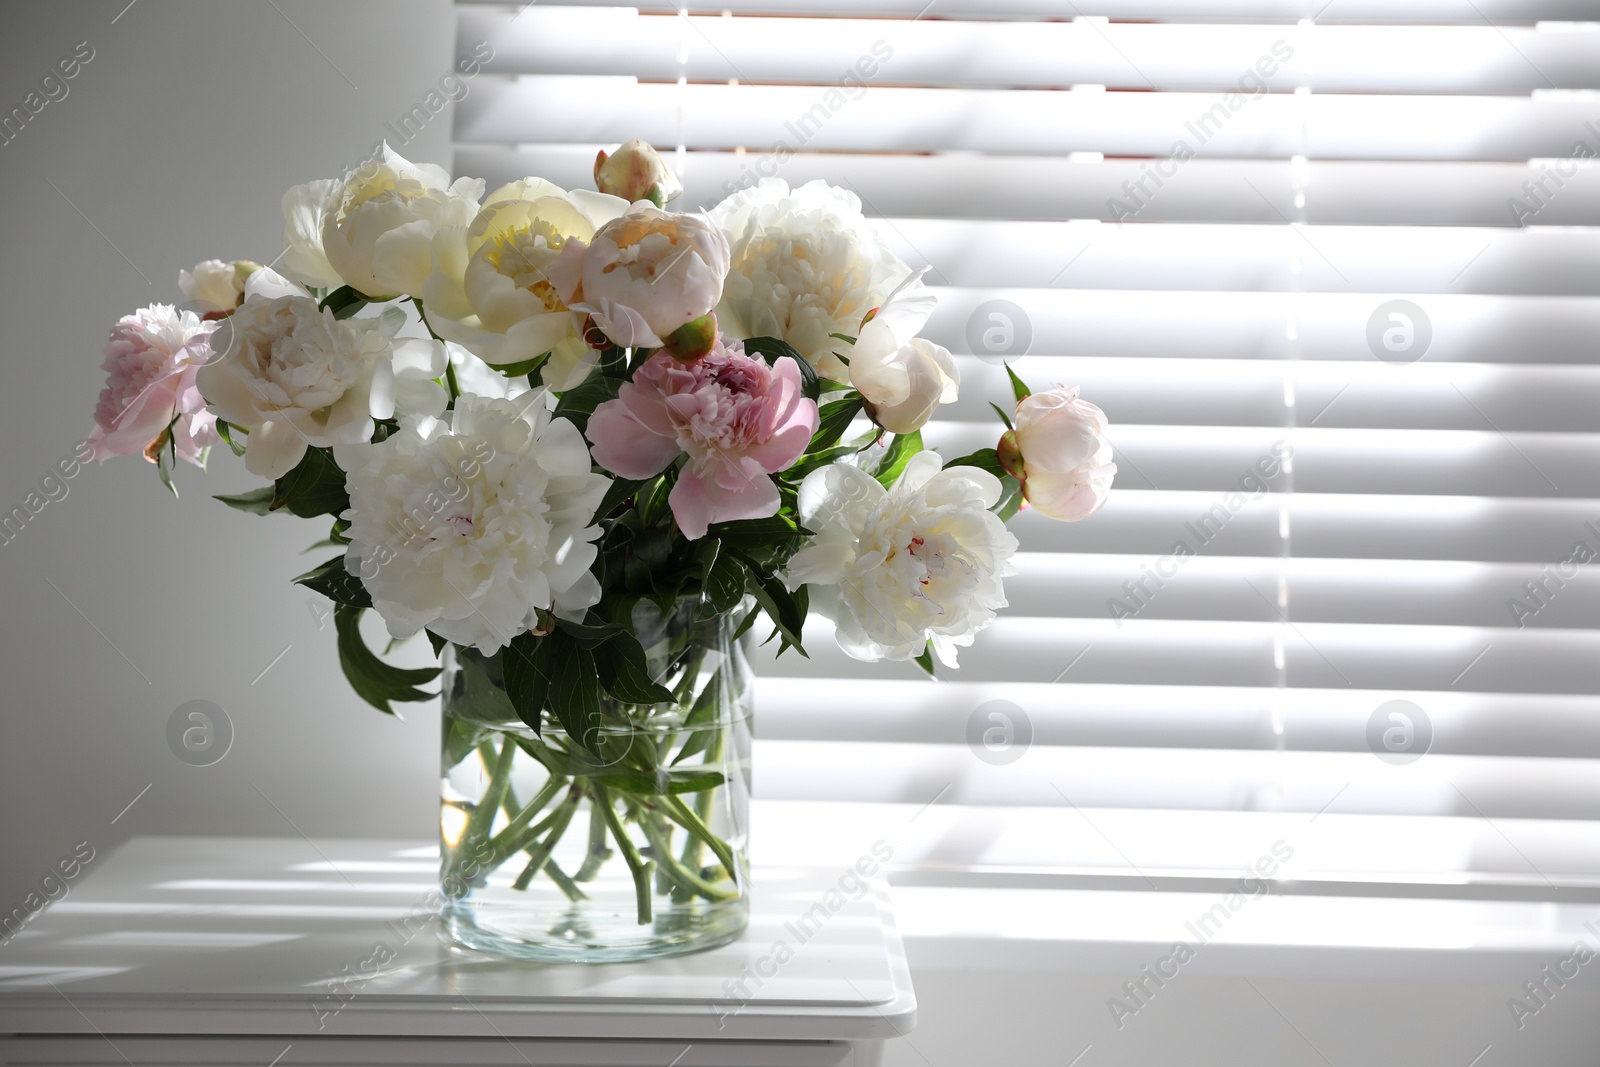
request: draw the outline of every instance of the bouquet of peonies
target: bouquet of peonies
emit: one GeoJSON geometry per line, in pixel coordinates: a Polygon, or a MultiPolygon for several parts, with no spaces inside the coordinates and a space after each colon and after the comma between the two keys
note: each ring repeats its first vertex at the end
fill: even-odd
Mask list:
{"type": "Polygon", "coordinates": [[[751,605],[744,626],[765,614],[781,647],[799,649],[808,612],[826,615],[850,657],[949,664],[1000,609],[1017,542],[1004,524],[1025,502],[1051,518],[1078,520],[1102,505],[1114,475],[1102,412],[1066,388],[1034,394],[1011,373],[1016,405],[996,446],[947,462],[923,445],[920,430],[937,408],[957,399],[957,369],[949,351],[917,335],[934,308],[934,293],[872,231],[855,196],[817,181],[795,189],[770,177],[700,214],[665,211],[680,184],[654,151],[636,140],[596,161],[597,190],[565,190],[534,176],[495,189],[383,151],[342,179],[314,181],[286,193],[282,266],[208,260],[178,278],[190,310],[156,304],[118,321],[106,350],[107,385],[96,412],[95,455],[144,453],[170,488],[177,459],[201,466],[219,441],[270,484],[221,501],[239,510],[331,519],[326,541],[340,553],[296,581],[334,600],[341,663],[357,694],[378,708],[424,698],[439,669],[399,670],[368,648],[356,627],[364,610],[376,610],[396,640],[425,631],[437,652],[484,666],[520,725],[558,729],[595,755],[606,716],[636,716],[681,697],[660,673],[682,665],[645,655],[634,609],[688,603],[704,619],[751,605]]]}

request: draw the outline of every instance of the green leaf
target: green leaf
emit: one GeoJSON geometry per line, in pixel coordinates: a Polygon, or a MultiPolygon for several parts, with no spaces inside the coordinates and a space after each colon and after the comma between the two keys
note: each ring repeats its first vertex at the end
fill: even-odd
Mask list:
{"type": "Polygon", "coordinates": [[[448,695],[448,705],[451,717],[466,719],[475,723],[510,724],[518,722],[519,718],[495,670],[502,662],[499,657],[485,657],[474,649],[461,649],[457,658],[458,666],[454,688],[448,695]]]}
{"type": "Polygon", "coordinates": [[[246,443],[234,441],[233,431],[235,427],[223,420],[218,419],[215,424],[218,435],[230,448],[235,456],[243,456],[246,450],[246,443]]]}
{"type": "Polygon", "coordinates": [[[610,768],[591,772],[573,771],[573,777],[593,779],[609,787],[642,796],[677,795],[713,789],[723,784],[726,779],[721,772],[696,768],[658,769],[654,772],[610,768]]]}
{"type": "Polygon", "coordinates": [[[549,670],[545,656],[545,640],[531,633],[523,633],[513,638],[501,654],[505,693],[516,715],[537,734],[541,731],[541,714],[548,700],[550,683],[549,670]]]}
{"type": "Polygon", "coordinates": [[[857,338],[843,333],[834,332],[829,335],[832,337],[844,341],[852,346],[857,343],[857,338]]]}
{"type": "Polygon", "coordinates": [[[801,636],[805,615],[793,596],[775,576],[763,573],[746,558],[741,559],[750,569],[750,579],[747,588],[773,623],[784,640],[795,647],[803,657],[807,655],[802,645],[801,636]]]}
{"type": "Polygon", "coordinates": [[[772,337],[763,336],[744,340],[745,352],[759,355],[771,365],[775,365],[778,359],[788,357],[794,360],[798,367],[802,382],[802,394],[812,400],[816,400],[820,394],[820,383],[816,370],[805,357],[785,341],[772,337]]]}
{"type": "Polygon", "coordinates": [[[557,619],[555,624],[558,629],[587,649],[592,649],[629,633],[627,628],[619,624],[607,623],[592,624],[575,622],[563,619],[557,619]]]}
{"type": "Polygon", "coordinates": [[[164,447],[157,452],[157,465],[159,477],[162,482],[175,498],[179,496],[178,492],[172,480],[172,467],[168,449],[164,447]]]}
{"type": "Polygon", "coordinates": [[[931,677],[937,678],[935,671],[932,655],[931,645],[925,647],[923,651],[918,656],[914,657],[914,662],[931,677]]]}
{"type": "Polygon", "coordinates": [[[1003,521],[1009,521],[1017,513],[1023,501],[1022,485],[1017,479],[1009,475],[1002,475],[1000,479],[1002,490],[1000,498],[991,510],[1003,521]]]}
{"type": "Polygon", "coordinates": [[[594,658],[600,682],[608,694],[615,699],[629,704],[648,705],[672,703],[674,697],[673,692],[651,679],[644,651],[636,637],[630,632],[625,632],[594,649],[594,658]]]}
{"type": "Polygon", "coordinates": [[[805,454],[783,474],[789,481],[798,481],[815,470],[832,464],[845,457],[860,451],[859,446],[852,443],[837,446],[817,452],[805,454]]]}
{"type": "Polygon", "coordinates": [[[334,609],[338,650],[342,669],[355,692],[368,703],[386,713],[393,714],[391,701],[416,702],[429,700],[438,695],[415,688],[438,677],[441,668],[400,669],[384,662],[369,649],[360,633],[359,624],[364,608],[340,604],[334,609]]]}
{"type": "Polygon", "coordinates": [[[449,642],[445,638],[441,637],[430,630],[424,630],[436,657],[441,655],[444,648],[449,642]]]}
{"type": "Polygon", "coordinates": [[[370,302],[366,296],[350,286],[344,285],[330,292],[319,304],[320,309],[332,311],[336,319],[346,319],[353,316],[370,302]]]}
{"type": "Polygon", "coordinates": [[[214,499],[238,510],[260,515],[271,514],[274,491],[273,486],[263,486],[243,494],[233,495],[215,495],[214,499]]]}
{"type": "MultiPolygon", "coordinates": [[[[447,768],[453,768],[471,755],[480,743],[490,737],[490,732],[487,728],[459,719],[446,717],[445,721],[444,744],[444,763],[447,768]]],[[[460,698],[451,698],[453,703],[460,698]]]]}
{"type": "Polygon", "coordinates": [[[819,406],[819,427],[807,448],[807,453],[814,453],[831,448],[837,444],[865,403],[858,393],[819,406]]]}
{"type": "Polygon", "coordinates": [[[703,579],[704,596],[707,603],[718,613],[731,610],[744,596],[749,573],[746,567],[730,553],[719,553],[703,579]]]}
{"type": "Polygon", "coordinates": [[[532,358],[509,363],[497,364],[491,363],[487,365],[509,379],[529,376],[542,369],[543,365],[548,361],[550,353],[546,352],[532,358]]]}
{"type": "Polygon", "coordinates": [[[920,429],[907,434],[894,434],[875,474],[876,479],[885,487],[891,486],[904,471],[912,456],[924,449],[920,429]]]}
{"type": "Polygon", "coordinates": [[[1015,400],[1019,403],[1031,394],[1031,390],[1012,369],[1009,363],[1005,363],[1005,368],[1011,383],[1015,400]]]}
{"type": "Polygon", "coordinates": [[[1000,464],[996,450],[992,448],[984,448],[959,458],[950,460],[943,465],[946,469],[959,466],[967,466],[976,467],[984,470],[998,478],[1006,475],[1000,464]]]}
{"type": "Polygon", "coordinates": [[[602,694],[597,668],[591,651],[561,629],[557,629],[544,639],[549,644],[550,682],[547,705],[569,737],[585,748],[598,754],[602,694]]]}
{"type": "Polygon", "coordinates": [[[275,483],[271,506],[272,510],[286,509],[299,517],[312,517],[325,514],[338,515],[349,508],[349,499],[345,486],[345,473],[340,470],[327,449],[310,447],[296,466],[275,483]]]}
{"type": "Polygon", "coordinates": [[[578,386],[563,393],[558,401],[554,414],[559,417],[563,417],[574,423],[580,431],[586,431],[588,418],[600,404],[617,396],[621,381],[603,372],[591,372],[590,376],[578,386]]]}
{"type": "Polygon", "coordinates": [[[340,555],[328,560],[312,570],[293,579],[294,583],[303,585],[339,604],[363,608],[373,607],[369,593],[357,577],[346,570],[344,556],[340,555]]]}
{"type": "Polygon", "coordinates": [[[810,535],[810,531],[803,528],[791,518],[780,514],[758,519],[740,520],[710,524],[707,535],[717,537],[726,546],[747,551],[757,550],[771,545],[776,542],[797,541],[810,535]]]}
{"type": "Polygon", "coordinates": [[[648,482],[644,480],[634,480],[614,478],[595,513],[598,519],[610,514],[617,506],[630,499],[648,482]]]}
{"type": "Polygon", "coordinates": [[[1009,415],[996,404],[990,401],[990,406],[996,413],[1008,430],[1013,430],[1014,428],[1012,421],[1009,415]]]}

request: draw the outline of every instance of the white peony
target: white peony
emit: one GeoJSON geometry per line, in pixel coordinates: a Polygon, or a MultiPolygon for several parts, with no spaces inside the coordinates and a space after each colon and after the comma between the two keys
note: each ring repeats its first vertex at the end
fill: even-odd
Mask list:
{"type": "Polygon", "coordinates": [[[775,336],[787,341],[811,362],[820,374],[839,382],[849,381],[848,367],[834,354],[846,348],[833,334],[856,336],[866,315],[880,304],[911,272],[889,249],[863,215],[857,196],[817,179],[793,190],[782,179],[766,178],[711,208],[710,215],[729,239],[732,263],[717,312],[722,331],[736,337],[775,336]]]}
{"type": "Polygon", "coordinates": [[[464,346],[493,366],[520,363],[550,351],[552,357],[543,370],[543,383],[559,392],[581,383],[598,356],[582,339],[583,313],[569,309],[547,273],[569,240],[591,241],[598,227],[621,215],[629,205],[618,197],[582,190],[566,191],[541,178],[529,177],[494,190],[468,224],[437,229],[431,245],[432,267],[421,293],[431,326],[441,335],[464,346]]]}
{"type": "Polygon", "coordinates": [[[330,201],[341,189],[342,183],[335,179],[319,179],[290,188],[282,199],[281,205],[284,218],[282,273],[302,284],[330,289],[342,286],[344,281],[323,252],[322,237],[323,217],[330,201]]]}
{"type": "Polygon", "coordinates": [[[869,413],[878,424],[893,433],[910,433],[925,425],[938,405],[952,403],[958,398],[959,374],[950,351],[935,343],[915,336],[925,323],[936,303],[936,297],[920,283],[926,267],[907,276],[864,326],[850,351],[849,380],[869,404],[869,413]]]}
{"type": "Polygon", "coordinates": [[[600,597],[600,585],[589,569],[597,554],[594,514],[611,481],[593,472],[588,448],[574,423],[551,417],[548,392],[537,389],[514,399],[493,399],[464,394],[458,398],[449,422],[431,418],[409,420],[386,441],[343,451],[352,458],[347,481],[351,502],[346,569],[360,577],[393,636],[405,638],[424,628],[445,639],[492,654],[536,625],[539,609],[579,620],[600,597]]]}
{"type": "Polygon", "coordinates": [[[435,232],[446,227],[467,225],[476,213],[483,186],[482,179],[461,178],[451,185],[445,170],[430,164],[412,164],[384,144],[375,157],[349,173],[327,199],[322,210],[321,241],[324,256],[343,281],[369,297],[390,297],[402,294],[421,297],[432,266],[431,249],[435,232]]]}
{"type": "Polygon", "coordinates": [[[990,509],[1002,494],[999,480],[981,469],[964,466],[940,470],[940,456],[925,450],[913,456],[898,481],[887,491],[870,475],[848,464],[827,465],[806,476],[799,489],[799,519],[816,536],[790,560],[785,580],[791,589],[810,585],[812,606],[835,623],[837,642],[848,655],[861,660],[908,660],[922,653],[930,640],[940,661],[955,668],[957,647],[968,645],[1007,603],[1000,578],[1015,572],[1011,560],[1019,543],[990,509]]]}
{"type": "Polygon", "coordinates": [[[233,311],[242,299],[246,277],[256,268],[255,264],[245,262],[235,263],[213,259],[200,262],[191,270],[179,270],[179,287],[187,301],[202,313],[233,311]]]}
{"type": "MultiPolygon", "coordinates": [[[[252,473],[275,480],[295,467],[310,446],[322,447],[371,440],[374,419],[393,415],[395,392],[393,338],[405,319],[397,307],[376,318],[338,321],[305,291],[267,268],[250,275],[243,305],[219,325],[211,340],[217,356],[197,373],[197,385],[216,416],[250,431],[244,462],[252,473]]],[[[404,362],[411,375],[443,372],[443,353],[416,352],[404,362]]]]}

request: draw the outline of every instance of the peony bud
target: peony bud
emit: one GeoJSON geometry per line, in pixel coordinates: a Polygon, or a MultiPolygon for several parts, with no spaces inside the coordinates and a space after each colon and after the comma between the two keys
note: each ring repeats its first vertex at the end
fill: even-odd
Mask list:
{"type": "Polygon", "coordinates": [[[1068,521],[1080,520],[1099,509],[1104,503],[1116,471],[1109,443],[1103,438],[1108,424],[1100,408],[1078,398],[1078,388],[1072,387],[1031,394],[1018,402],[1014,430],[1003,434],[997,449],[1002,468],[1022,481],[1024,496],[1033,508],[1048,517],[1068,521]]]}
{"type": "Polygon", "coordinates": [[[247,260],[228,263],[218,260],[205,260],[195,265],[193,270],[179,270],[179,286],[186,300],[207,318],[233,311],[243,299],[246,278],[260,266],[247,260]]]}
{"type": "Polygon", "coordinates": [[[708,313],[678,328],[665,337],[663,349],[683,363],[694,363],[711,351],[715,345],[718,337],[717,321],[714,313],[708,313]]]}
{"type": "Polygon", "coordinates": [[[876,373],[868,376],[865,360],[860,371],[852,364],[852,379],[868,401],[870,415],[878,425],[896,434],[908,433],[918,430],[928,422],[939,405],[954,402],[958,397],[959,377],[953,358],[947,349],[923,338],[914,338],[899,349],[892,360],[875,368],[876,373]],[[886,403],[881,399],[873,400],[868,393],[883,390],[900,398],[893,403],[886,403]]]}
{"type": "Polygon", "coordinates": [[[999,464],[1005,473],[1021,481],[1025,476],[1025,467],[1016,432],[1008,429],[1002,436],[996,450],[999,464]]]}
{"type": "Polygon", "coordinates": [[[598,153],[594,168],[596,186],[600,192],[617,196],[631,203],[640,200],[649,200],[660,208],[682,193],[682,185],[653,147],[637,139],[622,144],[616,152],[609,155],[603,150],[598,153]]]}

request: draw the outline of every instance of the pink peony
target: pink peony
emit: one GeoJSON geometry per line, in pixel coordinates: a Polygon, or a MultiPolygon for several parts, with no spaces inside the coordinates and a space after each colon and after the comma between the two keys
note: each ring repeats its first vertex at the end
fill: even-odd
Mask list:
{"type": "Polygon", "coordinates": [[[1017,404],[1013,430],[1003,435],[998,451],[1002,467],[1022,481],[1024,497],[1036,511],[1050,518],[1075,522],[1097,511],[1105,502],[1117,469],[1106,436],[1107,420],[1100,408],[1079,398],[1077,387],[1062,387],[1028,396],[1017,404]]]}
{"type": "Polygon", "coordinates": [[[217,324],[164,304],[156,304],[121,318],[112,330],[102,365],[108,377],[95,411],[96,426],[89,439],[95,460],[102,462],[110,455],[143,453],[152,460],[165,430],[171,424],[177,457],[202,466],[202,450],[216,441],[215,417],[206,411],[206,403],[196,385],[196,372],[210,357],[209,337],[217,324]]]}
{"type": "Polygon", "coordinates": [[[745,355],[741,341],[720,339],[710,353],[689,366],[659,351],[638,368],[631,383],[622,385],[618,398],[601,404],[588,421],[588,434],[595,460],[610,472],[629,480],[655,477],[684,452],[689,457],[668,499],[679,526],[690,540],[703,537],[710,523],[772,516],[780,506],[779,492],[768,475],[788,468],[804,451],[819,423],[816,403],[803,396],[799,369],[792,358],[782,357],[772,366],[745,355]]]}

